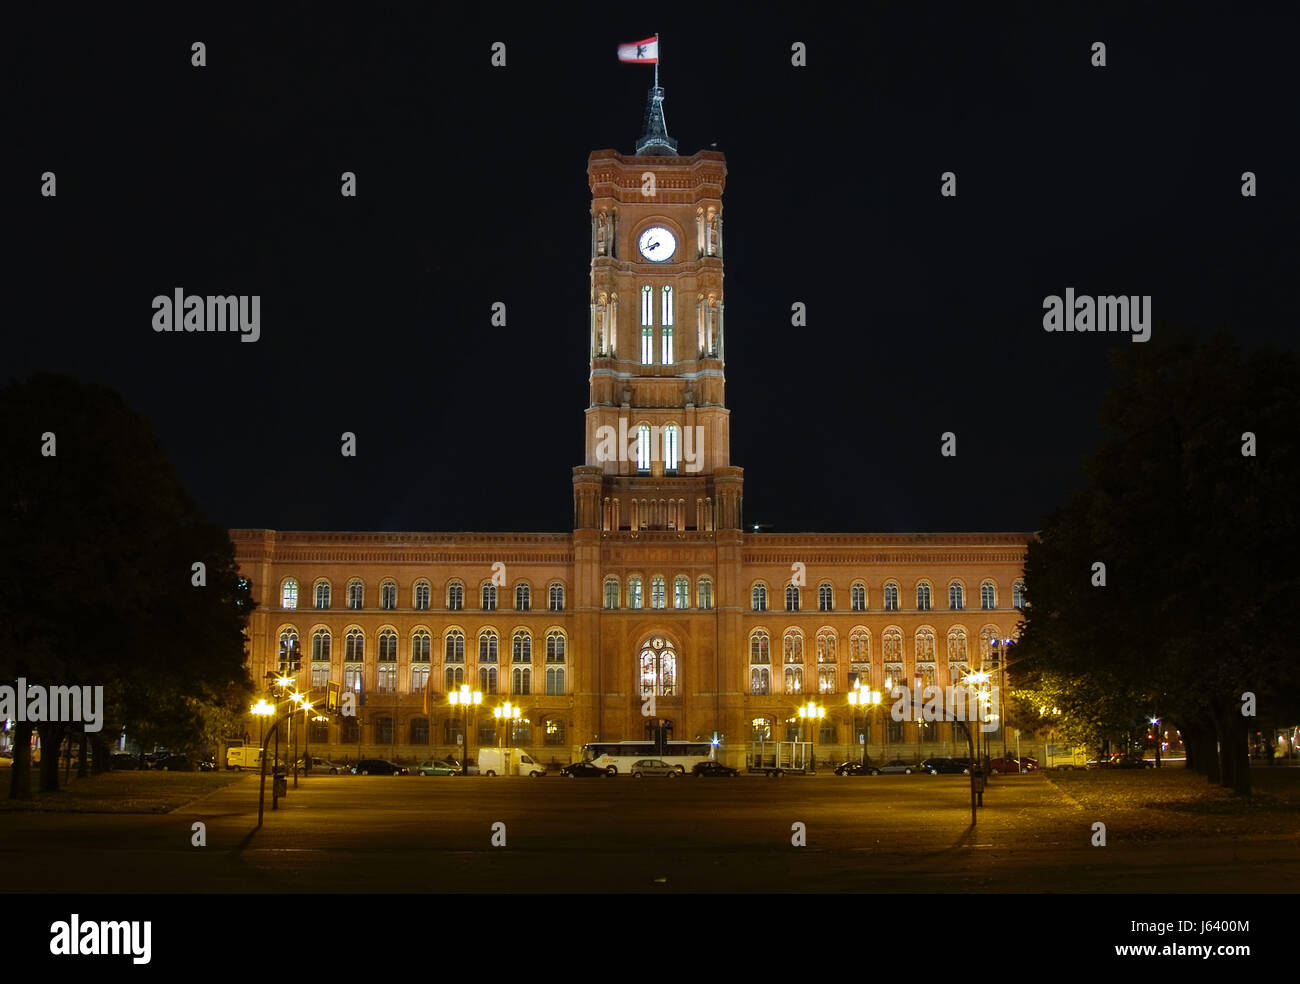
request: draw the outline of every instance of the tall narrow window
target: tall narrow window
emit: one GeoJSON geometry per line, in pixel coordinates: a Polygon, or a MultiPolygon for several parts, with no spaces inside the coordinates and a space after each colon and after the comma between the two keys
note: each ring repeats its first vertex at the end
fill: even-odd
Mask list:
{"type": "Polygon", "coordinates": [[[532,645],[531,635],[525,630],[517,630],[512,637],[512,663],[531,663],[532,645]]]}
{"type": "Polygon", "coordinates": [[[675,425],[669,425],[664,431],[664,460],[666,472],[671,474],[677,471],[679,459],[679,428],[675,425]]]}
{"type": "Polygon", "coordinates": [[[560,632],[554,631],[548,634],[546,642],[546,695],[563,695],[565,691],[565,678],[566,644],[564,635],[560,632]]]}
{"type": "Polygon", "coordinates": [[[1025,587],[1024,583],[1020,581],[1016,581],[1013,585],[1012,597],[1013,607],[1022,610],[1025,606],[1025,587]]]}
{"type": "Polygon", "coordinates": [[[767,593],[766,586],[762,584],[756,584],[752,590],[752,609],[755,611],[767,611],[767,593]]]}
{"type": "Polygon", "coordinates": [[[605,593],[605,608],[609,610],[616,610],[619,606],[620,585],[617,577],[607,577],[604,583],[605,593]]]}
{"type": "Polygon", "coordinates": [[[931,609],[932,605],[932,594],[930,585],[922,583],[917,585],[916,592],[916,606],[918,610],[926,611],[931,609]]]}
{"type": "Polygon", "coordinates": [[[481,594],[482,610],[487,611],[494,611],[497,607],[497,589],[495,585],[490,582],[485,582],[481,588],[481,594]]]}
{"type": "Polygon", "coordinates": [[[641,351],[642,363],[646,365],[652,364],[653,360],[653,295],[652,288],[645,284],[642,288],[642,340],[641,351]]]}
{"type": "Polygon", "coordinates": [[[996,608],[996,590],[993,581],[986,581],[981,584],[981,608],[990,610],[996,608]]]}
{"type": "Polygon", "coordinates": [[[959,582],[955,581],[950,584],[949,591],[949,607],[953,610],[960,610],[964,609],[964,586],[959,582]]]}
{"type": "Polygon", "coordinates": [[[662,291],[661,327],[662,345],[662,363],[669,366],[674,363],[673,340],[673,287],[665,285],[662,291]]]}
{"type": "Polygon", "coordinates": [[[677,576],[674,582],[674,608],[681,609],[689,608],[689,579],[684,576],[677,576]]]}
{"type": "Polygon", "coordinates": [[[628,604],[630,609],[641,609],[643,600],[642,595],[642,579],[638,576],[629,577],[628,588],[628,604]]]}
{"type": "Polygon", "coordinates": [[[865,585],[858,583],[854,583],[851,588],[851,609],[854,611],[866,611],[866,592],[865,585]]]}
{"type": "Polygon", "coordinates": [[[666,579],[661,576],[656,576],[652,578],[651,592],[651,607],[655,609],[662,609],[666,607],[666,579]]]}
{"type": "Polygon", "coordinates": [[[454,611],[462,610],[464,605],[464,585],[457,581],[449,582],[447,591],[448,609],[454,611]]]}
{"type": "Polygon", "coordinates": [[[828,583],[822,583],[818,589],[818,603],[819,611],[828,612],[833,611],[833,587],[828,583]]]}
{"type": "Polygon", "coordinates": [[[390,581],[386,581],[381,584],[381,608],[385,610],[394,610],[397,606],[397,586],[395,582],[390,581]]]}
{"type": "Polygon", "coordinates": [[[431,651],[431,637],[428,631],[423,629],[417,629],[412,637],[411,666],[411,693],[423,693],[427,687],[430,669],[431,651]]]}
{"type": "Polygon", "coordinates": [[[327,581],[318,582],[315,588],[315,607],[318,609],[327,609],[330,607],[331,591],[330,583],[327,581]]]}
{"type": "Polygon", "coordinates": [[[348,586],[348,608],[358,610],[363,607],[364,597],[364,584],[359,580],[352,580],[348,586]]]}
{"type": "Polygon", "coordinates": [[[414,592],[414,607],[418,610],[428,610],[430,607],[430,584],[426,581],[420,581],[415,585],[414,592]]]}
{"type": "Polygon", "coordinates": [[[699,608],[706,610],[712,609],[713,605],[712,590],[712,582],[707,578],[700,578],[697,583],[697,603],[699,608]]]}
{"type": "Polygon", "coordinates": [[[450,630],[445,637],[445,690],[450,691],[456,689],[465,682],[464,670],[465,654],[465,642],[464,635],[458,630],[450,630]]]}
{"type": "Polygon", "coordinates": [[[646,472],[650,471],[651,455],[651,430],[648,424],[640,424],[637,430],[637,466],[639,472],[646,472]]]}
{"type": "Polygon", "coordinates": [[[786,610],[792,612],[796,612],[800,610],[800,590],[798,586],[791,584],[786,587],[786,610]]]}
{"type": "Polygon", "coordinates": [[[899,589],[897,584],[890,582],[885,585],[883,594],[884,600],[884,609],[887,611],[897,611],[899,606],[899,589]]]}
{"type": "Polygon", "coordinates": [[[313,634],[312,646],[311,685],[313,689],[325,689],[330,677],[331,635],[327,629],[319,629],[313,634]]]}
{"type": "Polygon", "coordinates": [[[528,584],[524,583],[519,583],[516,588],[515,608],[519,611],[530,611],[530,588],[528,584]]]}
{"type": "Polygon", "coordinates": [[[290,578],[283,581],[282,594],[282,608],[287,609],[296,609],[298,596],[298,582],[294,579],[290,578]]]}
{"type": "Polygon", "coordinates": [[[549,610],[556,612],[560,612],[564,610],[564,588],[562,584],[555,583],[549,586],[549,610]]]}

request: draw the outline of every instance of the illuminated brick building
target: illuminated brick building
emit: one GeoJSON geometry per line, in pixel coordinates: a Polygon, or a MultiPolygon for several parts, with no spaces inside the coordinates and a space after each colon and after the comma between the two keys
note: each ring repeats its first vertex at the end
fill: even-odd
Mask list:
{"type": "MultiPolygon", "coordinates": [[[[590,155],[591,220],[590,402],[586,412],[586,460],[573,471],[573,531],[530,534],[231,531],[240,565],[260,605],[250,622],[250,670],[259,681],[296,648],[302,653],[299,686],[320,691],[329,679],[366,696],[357,718],[317,725],[311,740],[322,754],[420,759],[454,753],[462,725],[446,694],[465,682],[485,693],[472,746],[498,741],[491,709],[509,699],[524,711],[512,741],[547,761],[577,758],[585,741],[643,738],[656,721],[669,726],[674,739],[721,739],[720,758],[742,765],[751,740],[797,738],[797,706],[814,699],[827,710],[816,740],[819,759],[856,755],[848,693],[855,683],[883,690],[886,681],[947,684],[961,668],[989,664],[1016,627],[1026,534],[764,534],[743,527],[743,470],[730,461],[724,368],[726,341],[723,229],[724,156],[712,150],[681,157],[662,120],[662,89],[652,89],[636,155],[599,150],[590,155]],[[654,717],[641,713],[653,693],[654,717]]],[[[871,755],[953,754],[951,725],[890,725],[884,708],[870,728],[871,755]]]]}

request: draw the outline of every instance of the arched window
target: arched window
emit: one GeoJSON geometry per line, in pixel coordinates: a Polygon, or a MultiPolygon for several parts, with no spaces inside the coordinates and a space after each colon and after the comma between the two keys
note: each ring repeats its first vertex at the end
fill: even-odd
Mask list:
{"type": "Polygon", "coordinates": [[[299,663],[301,658],[299,633],[297,629],[292,627],[281,630],[279,641],[279,668],[281,673],[296,672],[295,664],[299,663]]]}
{"type": "Polygon", "coordinates": [[[988,610],[995,609],[996,605],[996,588],[994,582],[987,580],[981,583],[981,608],[988,610]]]}
{"type": "Polygon", "coordinates": [[[670,365],[674,363],[673,342],[673,287],[666,284],[662,289],[661,324],[663,364],[670,365]]]}
{"type": "Polygon", "coordinates": [[[364,583],[359,579],[352,579],[349,583],[347,588],[348,596],[348,609],[358,610],[363,608],[364,600],[364,583]]]}
{"type": "Polygon", "coordinates": [[[328,629],[321,628],[314,632],[312,638],[311,686],[314,689],[325,689],[329,682],[332,638],[328,629]]]}
{"type": "Polygon", "coordinates": [[[936,645],[934,630],[928,627],[917,628],[914,639],[915,647],[915,657],[917,662],[934,662],[936,645]]]}
{"type": "Polygon", "coordinates": [[[799,694],[803,692],[803,638],[801,633],[794,629],[788,629],[783,637],[784,657],[784,692],[788,694],[799,694]]]}
{"type": "Polygon", "coordinates": [[[564,592],[564,588],[563,584],[557,582],[550,585],[548,591],[549,597],[548,599],[550,611],[557,612],[564,611],[565,605],[564,592]]]}
{"type": "Polygon", "coordinates": [[[662,637],[655,636],[649,639],[642,645],[640,657],[641,695],[642,699],[652,696],[677,696],[677,657],[673,645],[662,637]]]}
{"type": "Polygon", "coordinates": [[[870,632],[863,626],[856,626],[851,632],[849,638],[850,679],[849,684],[851,688],[855,683],[861,687],[869,689],[872,685],[870,665],[870,632]]]}
{"type": "Polygon", "coordinates": [[[546,693],[550,696],[557,696],[564,695],[565,689],[566,639],[562,632],[554,630],[548,633],[546,641],[546,693]]]}
{"type": "Polygon", "coordinates": [[[651,607],[655,609],[664,609],[666,606],[666,579],[662,576],[652,576],[651,593],[651,607]]]}
{"type": "Polygon", "coordinates": [[[628,586],[628,598],[629,608],[634,609],[640,609],[643,607],[642,586],[642,579],[638,576],[629,577],[628,586]]]}
{"type": "Polygon", "coordinates": [[[828,612],[833,611],[833,589],[831,583],[824,582],[819,585],[818,592],[818,603],[819,611],[828,612]]]}
{"type": "Polygon", "coordinates": [[[899,588],[897,584],[893,582],[887,582],[883,587],[884,611],[898,611],[899,607],[899,588]]]}
{"type": "Polygon", "coordinates": [[[665,471],[671,474],[676,473],[678,468],[680,449],[680,431],[676,424],[665,427],[663,434],[665,471]]]}
{"type": "Polygon", "coordinates": [[[605,579],[604,585],[605,593],[605,603],[604,607],[608,610],[617,610],[619,606],[620,585],[617,577],[610,576],[605,579]]]}
{"type": "Polygon", "coordinates": [[[464,602],[464,588],[462,583],[456,579],[448,583],[447,590],[447,606],[449,610],[454,611],[463,610],[464,602]]]}
{"type": "Polygon", "coordinates": [[[709,578],[703,577],[697,581],[697,601],[699,609],[708,610],[713,608],[712,583],[709,578]]]}
{"type": "Polygon", "coordinates": [[[827,626],[819,630],[816,638],[817,654],[818,663],[835,663],[837,659],[837,652],[838,642],[836,633],[827,626]]]}
{"type": "Polygon", "coordinates": [[[786,610],[789,612],[796,612],[800,610],[800,588],[792,583],[787,586],[785,594],[786,598],[786,610]]]}
{"type": "Polygon", "coordinates": [[[791,695],[803,694],[803,665],[785,665],[783,675],[784,693],[791,695]]]}
{"type": "Polygon", "coordinates": [[[1013,585],[1013,597],[1012,599],[1013,607],[1017,609],[1022,609],[1026,606],[1025,599],[1025,584],[1021,581],[1016,581],[1013,585]]]}
{"type": "Polygon", "coordinates": [[[397,633],[389,628],[379,633],[378,642],[379,655],[377,671],[377,693],[396,693],[397,659],[397,633]]]}
{"type": "Polygon", "coordinates": [[[765,585],[760,583],[753,586],[752,593],[752,609],[755,611],[767,611],[767,590],[765,585]]]}
{"type": "Polygon", "coordinates": [[[385,610],[394,610],[397,605],[397,584],[389,579],[381,583],[381,608],[385,610]]]}
{"type": "Polygon", "coordinates": [[[642,317],[641,315],[642,335],[641,354],[642,364],[649,365],[653,363],[653,292],[651,286],[647,284],[642,286],[641,295],[642,317]]]}
{"type": "Polygon", "coordinates": [[[950,610],[960,610],[964,609],[964,586],[958,581],[952,581],[949,586],[949,604],[950,610]]]}
{"type": "Polygon", "coordinates": [[[753,632],[750,638],[751,662],[751,696],[766,696],[770,694],[771,680],[770,639],[766,631],[760,629],[753,632]]]}
{"type": "Polygon", "coordinates": [[[485,611],[494,611],[497,607],[497,590],[496,585],[489,581],[481,584],[481,608],[485,611]]]}
{"type": "Polygon", "coordinates": [[[968,672],[969,666],[968,642],[966,630],[962,627],[957,626],[949,629],[947,637],[947,643],[950,683],[955,686],[960,684],[968,672]]]}
{"type": "Polygon", "coordinates": [[[689,579],[685,576],[680,575],[675,578],[674,585],[674,608],[679,609],[688,609],[690,604],[689,591],[689,579]]]}
{"type": "Polygon", "coordinates": [[[296,609],[298,600],[298,582],[292,578],[286,578],[282,584],[282,609],[296,609]]]}
{"type": "Polygon", "coordinates": [[[512,663],[531,663],[532,647],[531,635],[527,630],[519,629],[512,636],[512,663]]]}
{"type": "Polygon", "coordinates": [[[428,581],[422,580],[415,583],[414,587],[413,596],[414,608],[417,610],[429,610],[431,599],[431,587],[428,581]]]}
{"type": "Polygon", "coordinates": [[[860,583],[854,583],[851,587],[851,610],[856,611],[866,611],[866,589],[864,584],[860,583]]]}
{"type": "Polygon", "coordinates": [[[329,609],[331,598],[331,587],[329,581],[323,580],[317,582],[315,586],[315,608],[320,609],[329,609]]]}
{"type": "Polygon", "coordinates": [[[530,611],[530,587],[526,582],[522,582],[516,585],[515,594],[515,608],[519,611],[530,611]]]}
{"type": "Polygon", "coordinates": [[[639,472],[647,473],[650,469],[651,463],[651,430],[649,424],[639,424],[637,430],[637,467],[639,472]]]}
{"type": "Polygon", "coordinates": [[[353,628],[347,631],[345,639],[345,661],[350,662],[362,662],[364,658],[364,635],[361,629],[353,628]]]}
{"type": "Polygon", "coordinates": [[[411,693],[423,693],[427,687],[430,672],[431,652],[431,636],[428,630],[421,628],[413,632],[411,643],[411,693]]]}
{"type": "Polygon", "coordinates": [[[459,629],[452,629],[447,632],[444,639],[445,689],[450,692],[465,683],[465,636],[459,629]]]}
{"type": "Polygon", "coordinates": [[[490,629],[486,629],[480,632],[479,641],[479,649],[478,662],[483,663],[496,663],[498,658],[498,638],[496,632],[490,629]]]}
{"type": "Polygon", "coordinates": [[[994,666],[1000,653],[1000,643],[1001,633],[997,626],[989,625],[981,628],[979,640],[979,658],[983,667],[990,668],[994,666]]]}
{"type": "Polygon", "coordinates": [[[927,583],[919,583],[916,588],[916,606],[918,610],[924,611],[931,610],[932,604],[932,591],[931,586],[927,583]]]}

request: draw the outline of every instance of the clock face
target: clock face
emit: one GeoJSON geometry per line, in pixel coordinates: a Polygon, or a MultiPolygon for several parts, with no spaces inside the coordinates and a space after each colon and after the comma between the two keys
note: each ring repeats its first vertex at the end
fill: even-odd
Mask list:
{"type": "Polygon", "coordinates": [[[664,227],[651,227],[641,234],[638,241],[638,246],[641,253],[646,259],[655,262],[669,261],[675,253],[676,241],[672,233],[664,227]]]}

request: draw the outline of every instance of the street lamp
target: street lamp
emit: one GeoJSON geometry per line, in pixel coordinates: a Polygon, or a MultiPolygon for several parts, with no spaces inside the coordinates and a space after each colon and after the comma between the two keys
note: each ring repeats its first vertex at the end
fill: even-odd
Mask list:
{"type": "MultiPolygon", "coordinates": [[[[848,694],[848,700],[853,710],[854,718],[855,740],[857,736],[856,725],[856,711],[859,706],[863,708],[864,724],[868,721],[867,714],[882,702],[882,692],[856,688],[848,694]]],[[[864,731],[862,743],[862,766],[867,767],[868,757],[866,735],[864,731]]]]}
{"type": "Polygon", "coordinates": [[[261,781],[259,791],[259,818],[258,825],[261,826],[264,809],[266,764],[265,759],[264,734],[264,718],[275,714],[275,706],[262,697],[250,710],[252,714],[259,717],[259,754],[261,761],[261,781]]]}
{"type": "MultiPolygon", "coordinates": [[[[798,714],[801,719],[809,719],[815,724],[825,717],[825,708],[811,701],[805,705],[801,705],[798,709],[798,714]]],[[[815,738],[810,738],[810,755],[812,762],[812,772],[815,773],[815,738]]],[[[810,733],[814,733],[811,725],[809,729],[810,733]]]]}
{"type": "Polygon", "coordinates": [[[458,691],[452,691],[449,695],[449,703],[453,708],[459,707],[464,709],[464,727],[463,731],[464,749],[461,774],[467,775],[470,751],[469,741],[470,727],[470,712],[475,709],[481,704],[483,695],[481,691],[471,691],[468,685],[462,685],[458,691]]]}
{"type": "Polygon", "coordinates": [[[493,709],[493,715],[498,723],[497,728],[498,748],[503,747],[502,738],[502,727],[510,729],[510,739],[509,746],[513,746],[514,732],[514,723],[521,718],[521,708],[506,701],[503,706],[498,706],[493,709]]]}

